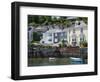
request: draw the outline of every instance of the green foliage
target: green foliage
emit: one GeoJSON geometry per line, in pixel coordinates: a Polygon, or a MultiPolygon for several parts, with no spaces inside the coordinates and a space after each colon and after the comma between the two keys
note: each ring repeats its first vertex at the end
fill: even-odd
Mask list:
{"type": "MultiPolygon", "coordinates": [[[[29,15],[28,18],[28,25],[35,26],[36,27],[42,25],[47,25],[51,24],[49,25],[53,24],[62,25],[64,27],[69,27],[73,22],[74,20],[75,22],[75,19],[71,20],[68,20],[67,17],[57,16],[59,17],[55,16],[49,16],[35,15],[29,15]]],[[[88,18],[86,17],[77,17],[76,21],[77,20],[83,20],[87,25],[88,18]]]]}
{"type": "Polygon", "coordinates": [[[88,45],[87,42],[84,42],[83,45],[85,47],[89,46],[88,45]]]}
{"type": "Polygon", "coordinates": [[[87,25],[88,21],[88,18],[86,17],[77,17],[76,21],[77,20],[80,20],[78,21],[83,20],[87,25]]]}
{"type": "Polygon", "coordinates": [[[88,18],[86,17],[84,17],[83,20],[87,25],[88,22],[88,18]]]}
{"type": "Polygon", "coordinates": [[[63,46],[65,43],[64,38],[62,41],[63,46]]]}
{"type": "Polygon", "coordinates": [[[33,32],[33,42],[38,41],[40,41],[41,37],[40,39],[41,35],[39,33],[35,32],[33,32]]]}
{"type": "Polygon", "coordinates": [[[61,44],[59,44],[59,47],[63,47],[62,48],[67,46],[66,43],[67,42],[63,39],[61,42],[61,44]]]}
{"type": "Polygon", "coordinates": [[[85,47],[89,46],[88,45],[87,41],[82,41],[81,43],[80,41],[80,46],[85,47]]]}

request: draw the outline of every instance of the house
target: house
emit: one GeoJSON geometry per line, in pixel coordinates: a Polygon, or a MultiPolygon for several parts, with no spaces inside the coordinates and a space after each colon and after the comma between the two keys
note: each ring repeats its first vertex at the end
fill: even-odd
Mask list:
{"type": "Polygon", "coordinates": [[[61,42],[63,40],[65,40],[66,42],[67,38],[67,33],[61,29],[57,28],[59,29],[55,28],[54,29],[50,29],[44,33],[43,32],[43,36],[41,40],[40,41],[41,44],[55,44],[61,42]]]}
{"type": "Polygon", "coordinates": [[[76,46],[80,46],[80,42],[83,41],[88,41],[87,35],[88,37],[87,29],[87,25],[82,21],[75,21],[75,24],[70,26],[71,27],[65,28],[63,30],[59,28],[54,28],[50,29],[42,34],[43,36],[41,40],[40,41],[41,44],[54,44],[52,45],[58,44],[63,41],[61,40],[63,40],[68,44],[66,45],[76,46]]]}

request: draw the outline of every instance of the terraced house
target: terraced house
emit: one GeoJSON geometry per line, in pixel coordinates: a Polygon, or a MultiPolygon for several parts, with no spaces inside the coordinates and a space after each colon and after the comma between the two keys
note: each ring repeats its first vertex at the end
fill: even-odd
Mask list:
{"type": "Polygon", "coordinates": [[[83,42],[87,42],[88,40],[87,39],[88,37],[87,26],[82,20],[80,21],[75,21],[75,23],[71,25],[71,26],[67,28],[61,29],[58,27],[59,28],[55,27],[57,28],[52,28],[48,30],[41,35],[43,35],[41,40],[40,41],[41,44],[49,44],[53,46],[59,46],[59,45],[63,40],[67,45],[76,46],[80,46],[80,43],[83,42]]]}

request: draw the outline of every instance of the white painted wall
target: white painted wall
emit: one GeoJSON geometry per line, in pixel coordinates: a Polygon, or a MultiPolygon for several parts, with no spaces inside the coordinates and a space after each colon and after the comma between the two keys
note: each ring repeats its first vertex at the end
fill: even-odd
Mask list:
{"type": "MultiPolygon", "coordinates": [[[[80,44],[80,33],[81,33],[79,28],[77,29],[75,29],[75,33],[77,38],[76,37],[77,45],[78,47],[80,44]]],[[[72,41],[73,29],[70,30],[70,35],[68,30],[67,35],[68,42],[71,46],[72,45],[72,41]]],[[[88,31],[86,26],[84,30],[83,28],[83,32],[86,38],[86,41],[88,41],[88,32],[87,34],[88,31]]]]}
{"type": "MultiPolygon", "coordinates": [[[[11,63],[11,2],[15,1],[13,0],[1,0],[0,3],[0,11],[1,9],[0,14],[0,82],[14,82],[14,81],[10,79],[11,63]]],[[[25,80],[27,81],[23,80],[26,82],[51,82],[55,81],[53,82],[99,82],[100,80],[100,70],[99,71],[99,75],[97,76],[91,76],[75,77],[71,77],[59,78],[47,79],[31,80],[25,80]]],[[[20,0],[21,1],[35,2],[48,3],[52,3],[65,4],[80,5],[96,6],[98,6],[99,10],[99,13],[97,14],[100,14],[100,0],[20,0]]],[[[99,67],[98,65],[99,69],[100,69],[100,51],[99,49],[98,51],[98,57],[99,61],[98,59],[99,65],[98,63],[99,67]]],[[[99,36],[98,41],[99,42],[98,45],[99,45],[98,47],[100,50],[100,38],[99,36]]],[[[98,28],[98,35],[100,35],[100,28],[98,28]]],[[[100,15],[97,17],[99,18],[98,21],[100,21],[100,15]]],[[[100,27],[100,22],[99,25],[98,27],[100,27]]],[[[22,82],[24,81],[20,81],[18,82],[22,82]]],[[[15,0],[18,1],[19,1],[19,0],[15,0]]]]}

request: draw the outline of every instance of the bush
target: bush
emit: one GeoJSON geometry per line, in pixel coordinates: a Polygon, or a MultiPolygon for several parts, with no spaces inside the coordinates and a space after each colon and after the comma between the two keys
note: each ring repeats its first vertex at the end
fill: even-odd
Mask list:
{"type": "Polygon", "coordinates": [[[80,47],[87,47],[88,45],[89,44],[85,41],[81,42],[80,43],[80,47]]]}
{"type": "Polygon", "coordinates": [[[40,41],[41,37],[40,39],[41,35],[37,32],[33,32],[33,41],[40,41]]]}

